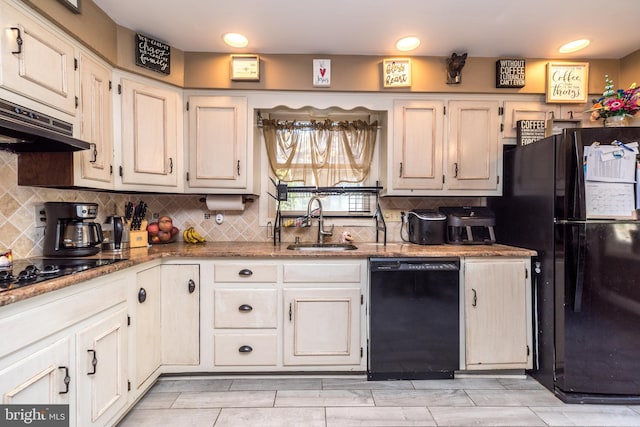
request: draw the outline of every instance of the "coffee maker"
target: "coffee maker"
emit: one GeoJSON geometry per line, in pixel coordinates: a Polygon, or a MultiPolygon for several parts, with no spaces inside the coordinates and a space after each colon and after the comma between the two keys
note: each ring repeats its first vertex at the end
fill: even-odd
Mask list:
{"type": "Polygon", "coordinates": [[[43,252],[44,256],[68,257],[79,256],[88,256],[96,254],[100,251],[100,246],[103,240],[102,228],[99,224],[89,220],[97,218],[98,208],[97,203],[51,202],[44,203],[46,220],[43,252]]]}

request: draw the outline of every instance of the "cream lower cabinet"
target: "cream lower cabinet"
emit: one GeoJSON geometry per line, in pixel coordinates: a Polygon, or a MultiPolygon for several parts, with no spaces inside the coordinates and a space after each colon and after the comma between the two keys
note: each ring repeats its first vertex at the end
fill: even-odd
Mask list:
{"type": "Polygon", "coordinates": [[[366,370],[366,359],[363,354],[365,337],[362,327],[364,323],[364,295],[366,288],[366,260],[315,259],[312,264],[308,261],[288,260],[273,261],[267,260],[226,261],[215,262],[213,299],[214,371],[260,371],[265,372],[288,371],[309,370],[362,371],[366,370]]]}
{"type": "Polygon", "coordinates": [[[302,261],[285,263],[283,275],[284,286],[283,293],[284,308],[283,343],[284,348],[283,363],[288,366],[303,365],[360,365],[364,350],[361,344],[361,314],[364,301],[361,284],[366,275],[361,261],[342,262],[327,260],[322,262],[310,263],[302,261]]]}
{"type": "Polygon", "coordinates": [[[463,265],[464,287],[465,367],[469,370],[504,369],[523,369],[532,368],[532,315],[530,270],[530,258],[466,258],[463,265]]]}
{"type": "Polygon", "coordinates": [[[161,265],[161,338],[161,361],[163,365],[199,365],[200,297],[200,282],[199,265],[161,265]]]}
{"type": "Polygon", "coordinates": [[[135,286],[131,288],[129,298],[134,306],[131,317],[131,324],[133,331],[134,363],[132,363],[134,371],[134,386],[136,390],[142,387],[160,367],[162,354],[161,349],[161,274],[162,270],[159,265],[137,272],[135,286]]]}
{"type": "Polygon", "coordinates": [[[104,425],[104,421],[112,419],[126,406],[128,398],[127,391],[128,356],[127,345],[127,310],[126,305],[122,304],[122,308],[114,313],[90,325],[78,332],[76,342],[77,366],[77,396],[79,425],[86,426],[93,426],[104,425]]]}

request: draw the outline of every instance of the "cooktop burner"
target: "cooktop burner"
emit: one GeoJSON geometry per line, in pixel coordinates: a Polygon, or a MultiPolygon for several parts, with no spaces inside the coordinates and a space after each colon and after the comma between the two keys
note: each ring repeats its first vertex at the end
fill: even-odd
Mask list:
{"type": "Polygon", "coordinates": [[[67,258],[27,258],[29,259],[14,260],[13,269],[6,271],[0,271],[0,292],[4,292],[10,290],[38,283],[98,267],[115,263],[126,259],[67,258]]]}

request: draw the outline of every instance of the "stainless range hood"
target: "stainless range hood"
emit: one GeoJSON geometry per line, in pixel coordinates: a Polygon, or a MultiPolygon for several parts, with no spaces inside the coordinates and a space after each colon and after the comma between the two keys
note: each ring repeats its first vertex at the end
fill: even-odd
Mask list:
{"type": "Polygon", "coordinates": [[[64,152],[90,149],[90,144],[86,142],[72,137],[74,128],[72,124],[21,106],[5,100],[0,100],[0,149],[17,153],[26,152],[64,152]]]}

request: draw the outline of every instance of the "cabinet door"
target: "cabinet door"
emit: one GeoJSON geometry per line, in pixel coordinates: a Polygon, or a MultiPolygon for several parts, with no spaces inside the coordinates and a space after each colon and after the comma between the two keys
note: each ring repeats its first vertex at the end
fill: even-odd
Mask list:
{"type": "Polygon", "coordinates": [[[360,289],[353,288],[315,289],[289,289],[283,290],[285,312],[284,331],[284,365],[333,365],[360,364],[360,289]]]}
{"type": "Polygon", "coordinates": [[[454,190],[484,190],[495,192],[498,188],[498,101],[450,101],[448,112],[449,131],[447,173],[447,188],[454,190]]]}
{"type": "Polygon", "coordinates": [[[112,102],[110,85],[111,70],[84,53],[80,54],[80,78],[80,139],[91,143],[91,149],[73,153],[77,164],[76,177],[76,184],[86,186],[107,189],[113,189],[113,143],[112,102]]]}
{"type": "Polygon", "coordinates": [[[2,43],[2,56],[0,62],[2,72],[0,76],[2,86],[13,91],[71,115],[75,115],[76,105],[74,58],[74,46],[50,27],[42,20],[15,5],[3,1],[0,5],[0,18],[3,30],[2,43]]]}
{"type": "Polygon", "coordinates": [[[135,384],[137,388],[158,369],[161,363],[161,336],[160,332],[161,318],[161,268],[159,266],[137,273],[136,286],[134,290],[135,307],[135,316],[132,320],[132,325],[135,330],[135,384]]]}
{"type": "Polygon", "coordinates": [[[78,424],[83,426],[104,425],[127,404],[127,308],[123,308],[78,332],[77,336],[78,414],[78,424]]]}
{"type": "Polygon", "coordinates": [[[401,101],[395,101],[393,121],[394,130],[393,149],[392,184],[394,189],[443,189],[443,132],[443,121],[444,103],[437,101],[430,101],[418,100],[414,101],[405,100],[401,101]]]}
{"type": "Polygon", "coordinates": [[[199,265],[161,265],[162,272],[161,311],[162,364],[198,365],[199,361],[200,315],[200,306],[199,302],[200,294],[199,265]]]}
{"type": "Polygon", "coordinates": [[[122,185],[153,185],[159,192],[164,188],[177,187],[179,171],[177,117],[178,95],[174,91],[122,78],[122,139],[121,143],[122,161],[122,185]]]}
{"type": "Polygon", "coordinates": [[[560,107],[556,104],[547,104],[542,101],[504,101],[504,118],[502,134],[502,138],[513,138],[515,143],[517,136],[517,121],[522,120],[541,120],[545,121],[552,118],[560,118],[560,107]]]}
{"type": "Polygon", "coordinates": [[[2,395],[1,404],[68,404],[74,401],[76,380],[73,368],[70,364],[70,339],[66,337],[30,355],[24,359],[0,371],[0,388],[2,395]],[[65,385],[65,377],[70,382],[65,385]]]}
{"type": "Polygon", "coordinates": [[[247,147],[247,99],[243,97],[213,96],[208,97],[200,96],[189,97],[189,160],[188,187],[235,189],[245,189],[247,185],[248,170],[254,166],[248,164],[247,147]]]}
{"type": "Polygon", "coordinates": [[[525,260],[490,260],[471,261],[467,260],[464,267],[465,295],[466,361],[467,369],[516,368],[529,368],[529,340],[531,324],[529,321],[531,310],[528,302],[527,269],[525,260]]]}

